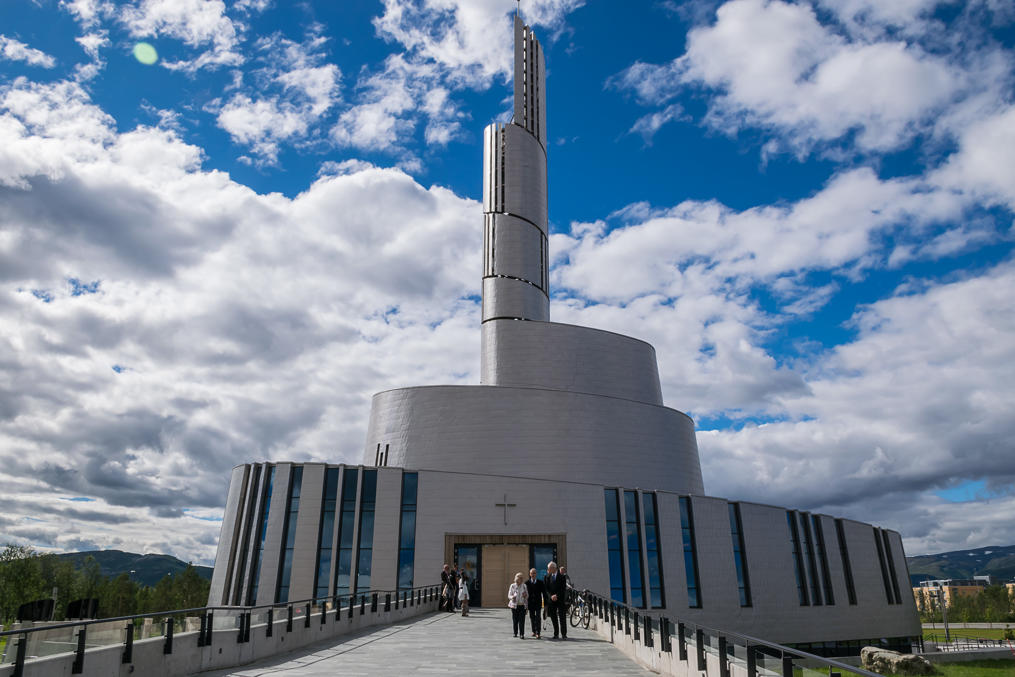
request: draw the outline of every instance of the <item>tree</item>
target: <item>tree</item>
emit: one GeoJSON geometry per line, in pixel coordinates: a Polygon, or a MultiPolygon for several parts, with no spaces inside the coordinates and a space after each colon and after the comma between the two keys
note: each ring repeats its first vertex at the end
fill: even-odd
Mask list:
{"type": "Polygon", "coordinates": [[[11,544],[7,544],[0,553],[0,620],[5,624],[14,619],[21,604],[50,596],[48,592],[44,592],[44,585],[39,564],[39,556],[31,547],[11,544]]]}

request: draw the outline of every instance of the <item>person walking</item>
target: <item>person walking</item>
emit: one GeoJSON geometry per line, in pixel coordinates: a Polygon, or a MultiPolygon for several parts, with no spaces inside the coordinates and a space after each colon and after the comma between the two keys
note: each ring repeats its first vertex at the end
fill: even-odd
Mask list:
{"type": "Polygon", "coordinates": [[[543,581],[537,578],[537,570],[533,567],[529,572],[529,578],[525,582],[528,595],[528,608],[531,631],[534,638],[541,638],[541,620],[540,616],[543,610],[544,592],[544,586],[543,581]]]}
{"type": "Polygon", "coordinates": [[[512,612],[513,631],[515,636],[525,639],[525,609],[528,603],[528,589],[524,582],[524,578],[521,572],[518,572],[508,590],[508,605],[512,612]]]}
{"type": "Polygon", "coordinates": [[[554,629],[554,638],[567,639],[567,590],[565,577],[559,574],[556,562],[549,562],[547,569],[547,574],[544,580],[544,595],[547,601],[547,611],[554,629]]]}
{"type": "Polygon", "coordinates": [[[458,595],[460,578],[457,564],[454,564],[451,569],[452,595],[451,610],[456,611],[459,606],[458,595]]]}
{"type": "Polygon", "coordinates": [[[469,590],[469,580],[465,570],[463,569],[460,574],[458,598],[461,604],[462,612],[461,616],[469,616],[469,611],[468,610],[470,597],[469,590]]]}
{"type": "Polygon", "coordinates": [[[454,587],[450,566],[448,564],[444,564],[442,569],[441,578],[443,586],[441,592],[441,598],[439,608],[450,612],[454,612],[454,603],[453,601],[454,587]]]}

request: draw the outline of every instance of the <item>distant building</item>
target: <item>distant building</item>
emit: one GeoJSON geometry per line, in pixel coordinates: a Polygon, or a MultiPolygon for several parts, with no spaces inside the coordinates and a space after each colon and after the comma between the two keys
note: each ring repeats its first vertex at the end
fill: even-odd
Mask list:
{"type": "Polygon", "coordinates": [[[375,591],[405,590],[438,582],[443,563],[455,563],[469,573],[473,606],[504,607],[512,576],[533,567],[544,573],[550,560],[565,564],[574,583],[642,611],[775,641],[824,655],[850,655],[871,642],[906,651],[922,631],[912,597],[899,592],[909,576],[899,533],[847,519],[705,495],[692,418],[664,404],[653,346],[620,334],[550,321],[545,71],[541,47],[531,30],[515,17],[514,112],[511,122],[490,124],[484,134],[484,229],[480,385],[408,387],[375,394],[361,465],[313,463],[250,463],[233,468],[211,586],[209,604],[267,605],[314,598],[326,603],[375,591]]]}
{"type": "Polygon", "coordinates": [[[939,589],[943,595],[945,605],[950,607],[953,600],[959,597],[972,597],[982,593],[984,589],[991,584],[992,577],[988,575],[976,576],[970,579],[941,579],[922,581],[919,586],[913,588],[914,599],[919,608],[921,596],[923,599],[924,609],[936,609],[939,602],[939,589]]]}

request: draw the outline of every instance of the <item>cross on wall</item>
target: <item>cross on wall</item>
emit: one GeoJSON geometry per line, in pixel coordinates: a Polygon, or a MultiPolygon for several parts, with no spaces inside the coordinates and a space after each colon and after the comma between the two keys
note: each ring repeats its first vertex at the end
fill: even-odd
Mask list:
{"type": "Polygon", "coordinates": [[[506,494],[504,494],[503,502],[499,503],[495,503],[496,507],[504,507],[504,523],[505,527],[508,523],[507,518],[507,512],[509,507],[516,507],[517,504],[507,502],[506,494]]]}

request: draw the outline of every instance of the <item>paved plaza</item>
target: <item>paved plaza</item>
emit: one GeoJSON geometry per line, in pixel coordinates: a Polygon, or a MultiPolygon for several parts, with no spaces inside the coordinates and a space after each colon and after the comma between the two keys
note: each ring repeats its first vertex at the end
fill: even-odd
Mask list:
{"type": "Polygon", "coordinates": [[[425,674],[498,675],[528,677],[538,674],[579,675],[643,676],[649,674],[592,631],[570,628],[567,642],[548,640],[553,628],[540,640],[528,638],[522,641],[512,637],[510,616],[508,609],[474,609],[467,618],[456,614],[438,613],[387,626],[371,628],[361,632],[287,653],[236,669],[202,673],[202,677],[236,677],[364,675],[402,675],[425,674]]]}

